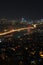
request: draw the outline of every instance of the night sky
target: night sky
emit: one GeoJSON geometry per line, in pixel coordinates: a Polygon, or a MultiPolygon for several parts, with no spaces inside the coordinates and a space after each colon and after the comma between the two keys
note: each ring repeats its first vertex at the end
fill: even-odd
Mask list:
{"type": "Polygon", "coordinates": [[[42,0],[38,1],[34,0],[29,0],[31,1],[27,0],[26,1],[24,0],[14,0],[16,1],[13,0],[9,1],[11,0],[7,1],[9,0],[5,1],[7,0],[1,0],[0,3],[0,18],[5,17],[15,19],[13,18],[18,18],[23,17],[33,19],[38,19],[43,18],[43,2],[40,1],[42,0]]]}

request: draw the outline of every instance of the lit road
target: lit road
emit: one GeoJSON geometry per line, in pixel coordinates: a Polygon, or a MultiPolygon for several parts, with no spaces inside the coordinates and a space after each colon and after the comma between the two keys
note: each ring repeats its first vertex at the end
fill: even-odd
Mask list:
{"type": "MultiPolygon", "coordinates": [[[[28,27],[24,28],[16,29],[15,30],[13,29],[9,31],[1,33],[0,32],[0,36],[6,35],[11,33],[15,32],[19,31],[17,32],[28,29],[28,27]]],[[[33,28],[32,26],[31,28],[33,28]]]]}

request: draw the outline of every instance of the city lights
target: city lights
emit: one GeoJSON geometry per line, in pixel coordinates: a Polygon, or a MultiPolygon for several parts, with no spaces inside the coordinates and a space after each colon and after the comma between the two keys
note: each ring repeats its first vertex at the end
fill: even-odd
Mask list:
{"type": "Polygon", "coordinates": [[[42,3],[43,0],[42,1],[40,0],[16,0],[18,1],[14,0],[0,0],[0,65],[43,65],[43,1],[42,3]]]}
{"type": "Polygon", "coordinates": [[[11,63],[14,65],[18,64],[16,65],[20,64],[18,65],[36,65],[37,63],[37,65],[41,63],[42,63],[43,55],[43,51],[39,51],[43,49],[43,33],[42,28],[43,30],[43,24],[36,24],[38,23],[34,24],[32,23],[30,24],[25,22],[24,21],[25,20],[21,20],[23,21],[22,23],[20,22],[16,22],[15,24],[13,20],[14,25],[13,23],[13,25],[9,25],[9,26],[5,24],[7,26],[2,26],[2,29],[0,31],[0,58],[2,59],[0,59],[2,62],[6,62],[3,64],[7,63],[5,64],[7,65],[8,62],[8,64],[11,63]],[[40,29],[40,30],[39,31],[39,29],[40,29]],[[39,32],[40,31],[42,32],[39,32]]]}

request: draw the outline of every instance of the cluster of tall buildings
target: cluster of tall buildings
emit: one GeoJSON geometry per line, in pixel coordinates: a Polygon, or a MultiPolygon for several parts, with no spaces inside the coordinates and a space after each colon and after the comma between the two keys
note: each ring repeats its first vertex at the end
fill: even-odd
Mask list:
{"type": "Polygon", "coordinates": [[[21,23],[19,22],[24,23],[30,24],[39,23],[43,23],[43,19],[35,20],[28,19],[24,18],[18,18],[9,20],[9,19],[2,18],[1,20],[0,18],[0,24],[4,24],[4,23],[8,24],[6,23],[11,24],[13,24],[11,25],[15,24],[15,22],[21,23]]]}

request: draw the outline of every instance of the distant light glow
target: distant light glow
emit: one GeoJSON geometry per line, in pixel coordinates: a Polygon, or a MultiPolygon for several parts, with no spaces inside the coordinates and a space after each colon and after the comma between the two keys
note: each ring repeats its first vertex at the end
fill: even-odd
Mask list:
{"type": "Polygon", "coordinates": [[[32,25],[35,27],[33,28],[36,28],[36,24],[32,25]]]}
{"type": "Polygon", "coordinates": [[[40,53],[39,53],[41,57],[42,59],[43,57],[43,52],[41,50],[40,53]]]}
{"type": "Polygon", "coordinates": [[[0,38],[0,44],[2,42],[0,38]]]}
{"type": "Polygon", "coordinates": [[[35,64],[37,63],[33,60],[32,59],[31,64],[35,64]]]}
{"type": "Polygon", "coordinates": [[[8,31],[6,30],[5,28],[4,32],[8,31]]]}

